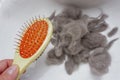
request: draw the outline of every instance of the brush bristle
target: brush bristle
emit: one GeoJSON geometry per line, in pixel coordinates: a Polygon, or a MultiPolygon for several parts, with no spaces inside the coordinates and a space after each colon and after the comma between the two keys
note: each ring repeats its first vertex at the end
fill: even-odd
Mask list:
{"type": "Polygon", "coordinates": [[[24,58],[29,58],[37,52],[37,51],[40,47],[44,41],[47,35],[48,29],[48,25],[47,21],[43,20],[36,20],[38,19],[34,20],[34,22],[35,23],[29,24],[29,26],[24,32],[22,35],[23,36],[19,35],[17,35],[21,37],[20,41],[19,46],[19,52],[21,57],[24,58]]]}

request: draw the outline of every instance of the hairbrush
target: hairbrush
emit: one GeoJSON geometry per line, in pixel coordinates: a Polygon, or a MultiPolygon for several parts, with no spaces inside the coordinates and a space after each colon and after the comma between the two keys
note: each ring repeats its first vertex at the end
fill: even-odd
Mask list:
{"type": "Polygon", "coordinates": [[[53,30],[52,24],[48,18],[42,18],[44,19],[39,18],[38,20],[37,18],[32,21],[33,22],[28,23],[27,27],[24,30],[23,28],[22,35],[20,35],[20,37],[17,47],[14,59],[13,64],[15,64],[19,66],[19,73],[18,78],[17,80],[19,79],[21,74],[25,71],[27,67],[41,55],[49,43],[52,36],[53,30]]]}

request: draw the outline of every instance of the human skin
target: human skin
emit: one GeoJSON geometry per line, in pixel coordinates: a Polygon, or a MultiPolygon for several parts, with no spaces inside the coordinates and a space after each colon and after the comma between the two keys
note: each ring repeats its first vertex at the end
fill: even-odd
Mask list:
{"type": "Polygon", "coordinates": [[[11,59],[4,59],[6,60],[1,60],[0,63],[0,80],[16,80],[18,73],[18,66],[16,65],[12,65],[13,60],[11,59]]]}

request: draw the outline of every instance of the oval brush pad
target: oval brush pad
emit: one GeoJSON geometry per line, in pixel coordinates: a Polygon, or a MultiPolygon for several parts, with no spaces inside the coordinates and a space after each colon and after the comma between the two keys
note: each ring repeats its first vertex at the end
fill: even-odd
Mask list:
{"type": "Polygon", "coordinates": [[[14,59],[13,64],[17,64],[19,67],[19,72],[18,79],[19,79],[21,74],[25,71],[27,67],[41,55],[49,43],[53,32],[53,28],[51,22],[50,23],[49,19],[45,18],[46,19],[37,19],[33,20],[29,25],[29,22],[27,28],[23,29],[22,35],[20,35],[20,39],[19,40],[17,49],[15,55],[14,59]]]}

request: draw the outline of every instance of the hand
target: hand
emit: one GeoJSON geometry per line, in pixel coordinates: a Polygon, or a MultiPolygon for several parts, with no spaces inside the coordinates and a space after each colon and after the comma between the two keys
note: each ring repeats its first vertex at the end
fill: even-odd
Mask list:
{"type": "Polygon", "coordinates": [[[16,65],[12,65],[13,60],[9,59],[5,59],[7,60],[1,60],[0,63],[0,80],[16,80],[18,73],[18,66],[16,65]]]}

